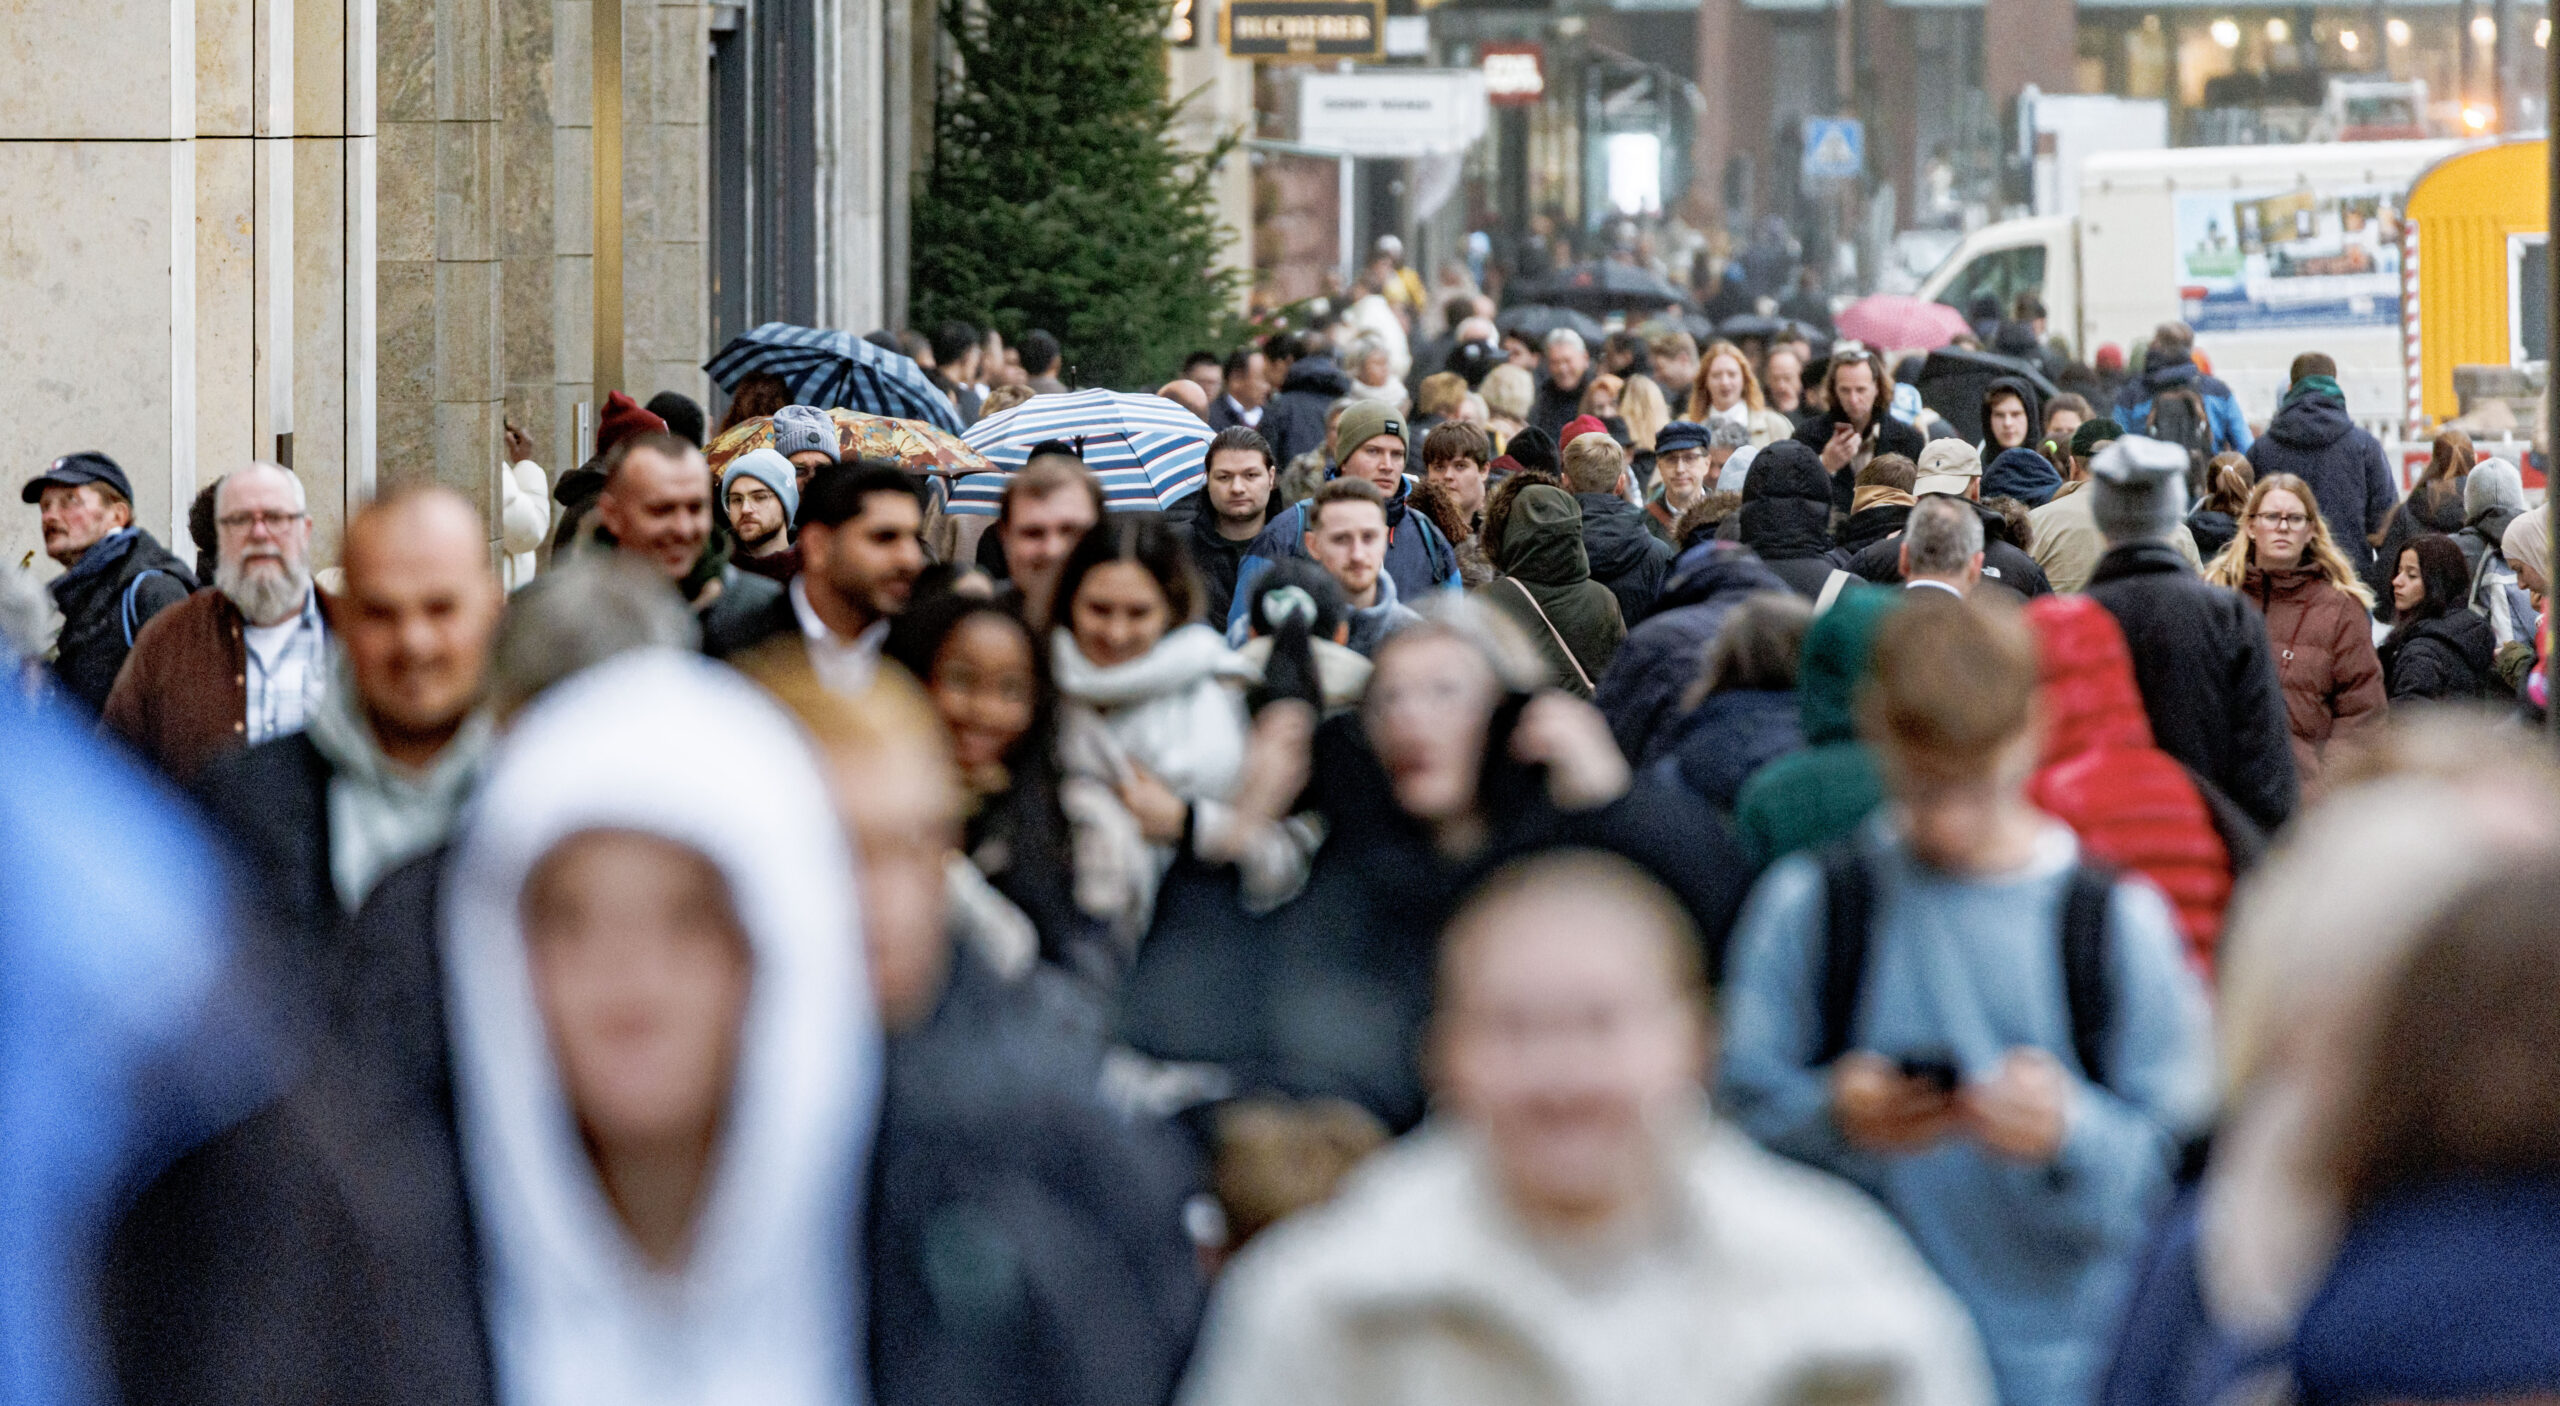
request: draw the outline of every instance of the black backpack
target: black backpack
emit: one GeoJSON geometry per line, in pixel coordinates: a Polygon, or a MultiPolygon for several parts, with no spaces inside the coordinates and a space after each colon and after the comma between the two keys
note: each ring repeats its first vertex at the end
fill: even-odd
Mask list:
{"type": "Polygon", "coordinates": [[[2163,389],[2151,399],[2141,431],[2145,436],[2182,447],[2190,457],[2190,485],[2192,497],[2214,452],[2213,430],[2201,395],[2189,385],[2163,389]]]}
{"type": "MultiPolygon", "coordinates": [[[[1853,843],[1833,847],[1821,856],[1828,923],[1819,986],[1819,1041],[1813,1065],[1826,1066],[1848,1052],[1865,985],[1875,884],[1874,861],[1853,843]]],[[[2076,865],[2067,880],[2059,933],[2061,961],[2073,1051],[2090,1083],[2105,1086],[2113,1010],[2108,980],[2108,904],[2118,877],[2112,870],[2084,862],[2076,865]]]]}

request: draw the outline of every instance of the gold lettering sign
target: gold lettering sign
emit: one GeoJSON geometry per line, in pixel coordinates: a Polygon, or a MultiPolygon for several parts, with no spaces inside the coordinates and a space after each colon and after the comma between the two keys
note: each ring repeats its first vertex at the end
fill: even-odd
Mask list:
{"type": "Polygon", "coordinates": [[[1229,0],[1220,17],[1226,51],[1234,57],[1284,61],[1379,57],[1382,26],[1382,0],[1229,0]]]}

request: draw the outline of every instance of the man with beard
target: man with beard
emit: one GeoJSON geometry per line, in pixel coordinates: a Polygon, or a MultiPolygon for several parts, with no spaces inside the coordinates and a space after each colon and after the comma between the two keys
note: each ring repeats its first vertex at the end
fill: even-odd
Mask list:
{"type": "Polygon", "coordinates": [[[300,730],[326,681],[325,652],[332,602],[315,588],[308,565],[311,526],[302,483],[289,471],[270,463],[254,463],[223,478],[216,495],[217,563],[213,590],[196,593],[164,612],[140,633],[102,713],[103,724],[184,786],[218,756],[300,730]]]}
{"type": "Polygon", "coordinates": [[[738,545],[733,559],[739,569],[777,582],[788,582],[802,567],[800,552],[790,539],[789,525],[799,500],[798,480],[791,462],[770,448],[758,448],[739,455],[728,464],[721,477],[722,499],[738,545]]]}
{"type": "Polygon", "coordinates": [[[65,571],[48,587],[63,621],[57,640],[54,671],[64,691],[90,711],[99,710],[145,623],[177,603],[200,584],[185,565],[134,524],[131,487],[121,467],[102,453],[85,452],[63,456],[23,486],[22,502],[40,506],[44,550],[65,571]]]}
{"type": "Polygon", "coordinates": [[[928,560],[923,544],[924,498],[913,477],[893,466],[874,463],[824,469],[812,478],[801,499],[798,520],[803,567],[778,603],[760,612],[744,643],[731,650],[712,649],[718,658],[801,646],[819,682],[840,695],[864,692],[876,671],[892,618],[906,611],[916,582],[928,560]]]}
{"type": "Polygon", "coordinates": [[[486,528],[472,505],[448,489],[432,486],[393,492],[358,514],[344,534],[344,593],[333,607],[334,645],[327,660],[332,683],[315,704],[306,727],[208,765],[195,789],[242,861],[269,935],[286,944],[284,970],[296,978],[320,976],[341,951],[341,927],[383,875],[443,841],[488,752],[493,727],[480,710],[492,641],[505,599],[489,563],[486,528]]]}

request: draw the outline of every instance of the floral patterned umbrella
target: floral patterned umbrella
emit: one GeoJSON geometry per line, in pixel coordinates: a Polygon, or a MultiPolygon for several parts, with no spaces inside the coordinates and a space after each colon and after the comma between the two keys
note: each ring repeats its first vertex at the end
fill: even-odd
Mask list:
{"type": "MultiPolygon", "coordinates": [[[[914,473],[946,475],[995,471],[999,466],[953,434],[923,422],[834,409],[827,412],[837,425],[840,457],[849,464],[859,459],[890,463],[914,473]]],[[[706,447],[705,456],[715,476],[733,458],[752,449],[772,446],[775,438],[771,417],[754,417],[720,434],[706,447]]]]}

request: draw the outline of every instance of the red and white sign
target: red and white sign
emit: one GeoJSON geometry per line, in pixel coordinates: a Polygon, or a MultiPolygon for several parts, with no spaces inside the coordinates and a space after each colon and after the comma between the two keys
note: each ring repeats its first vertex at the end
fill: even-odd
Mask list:
{"type": "Polygon", "coordinates": [[[1480,47],[1480,66],[1485,78],[1487,100],[1494,106],[1526,106],[1536,104],[1544,94],[1543,46],[1537,42],[1510,41],[1486,43],[1480,47]]]}

